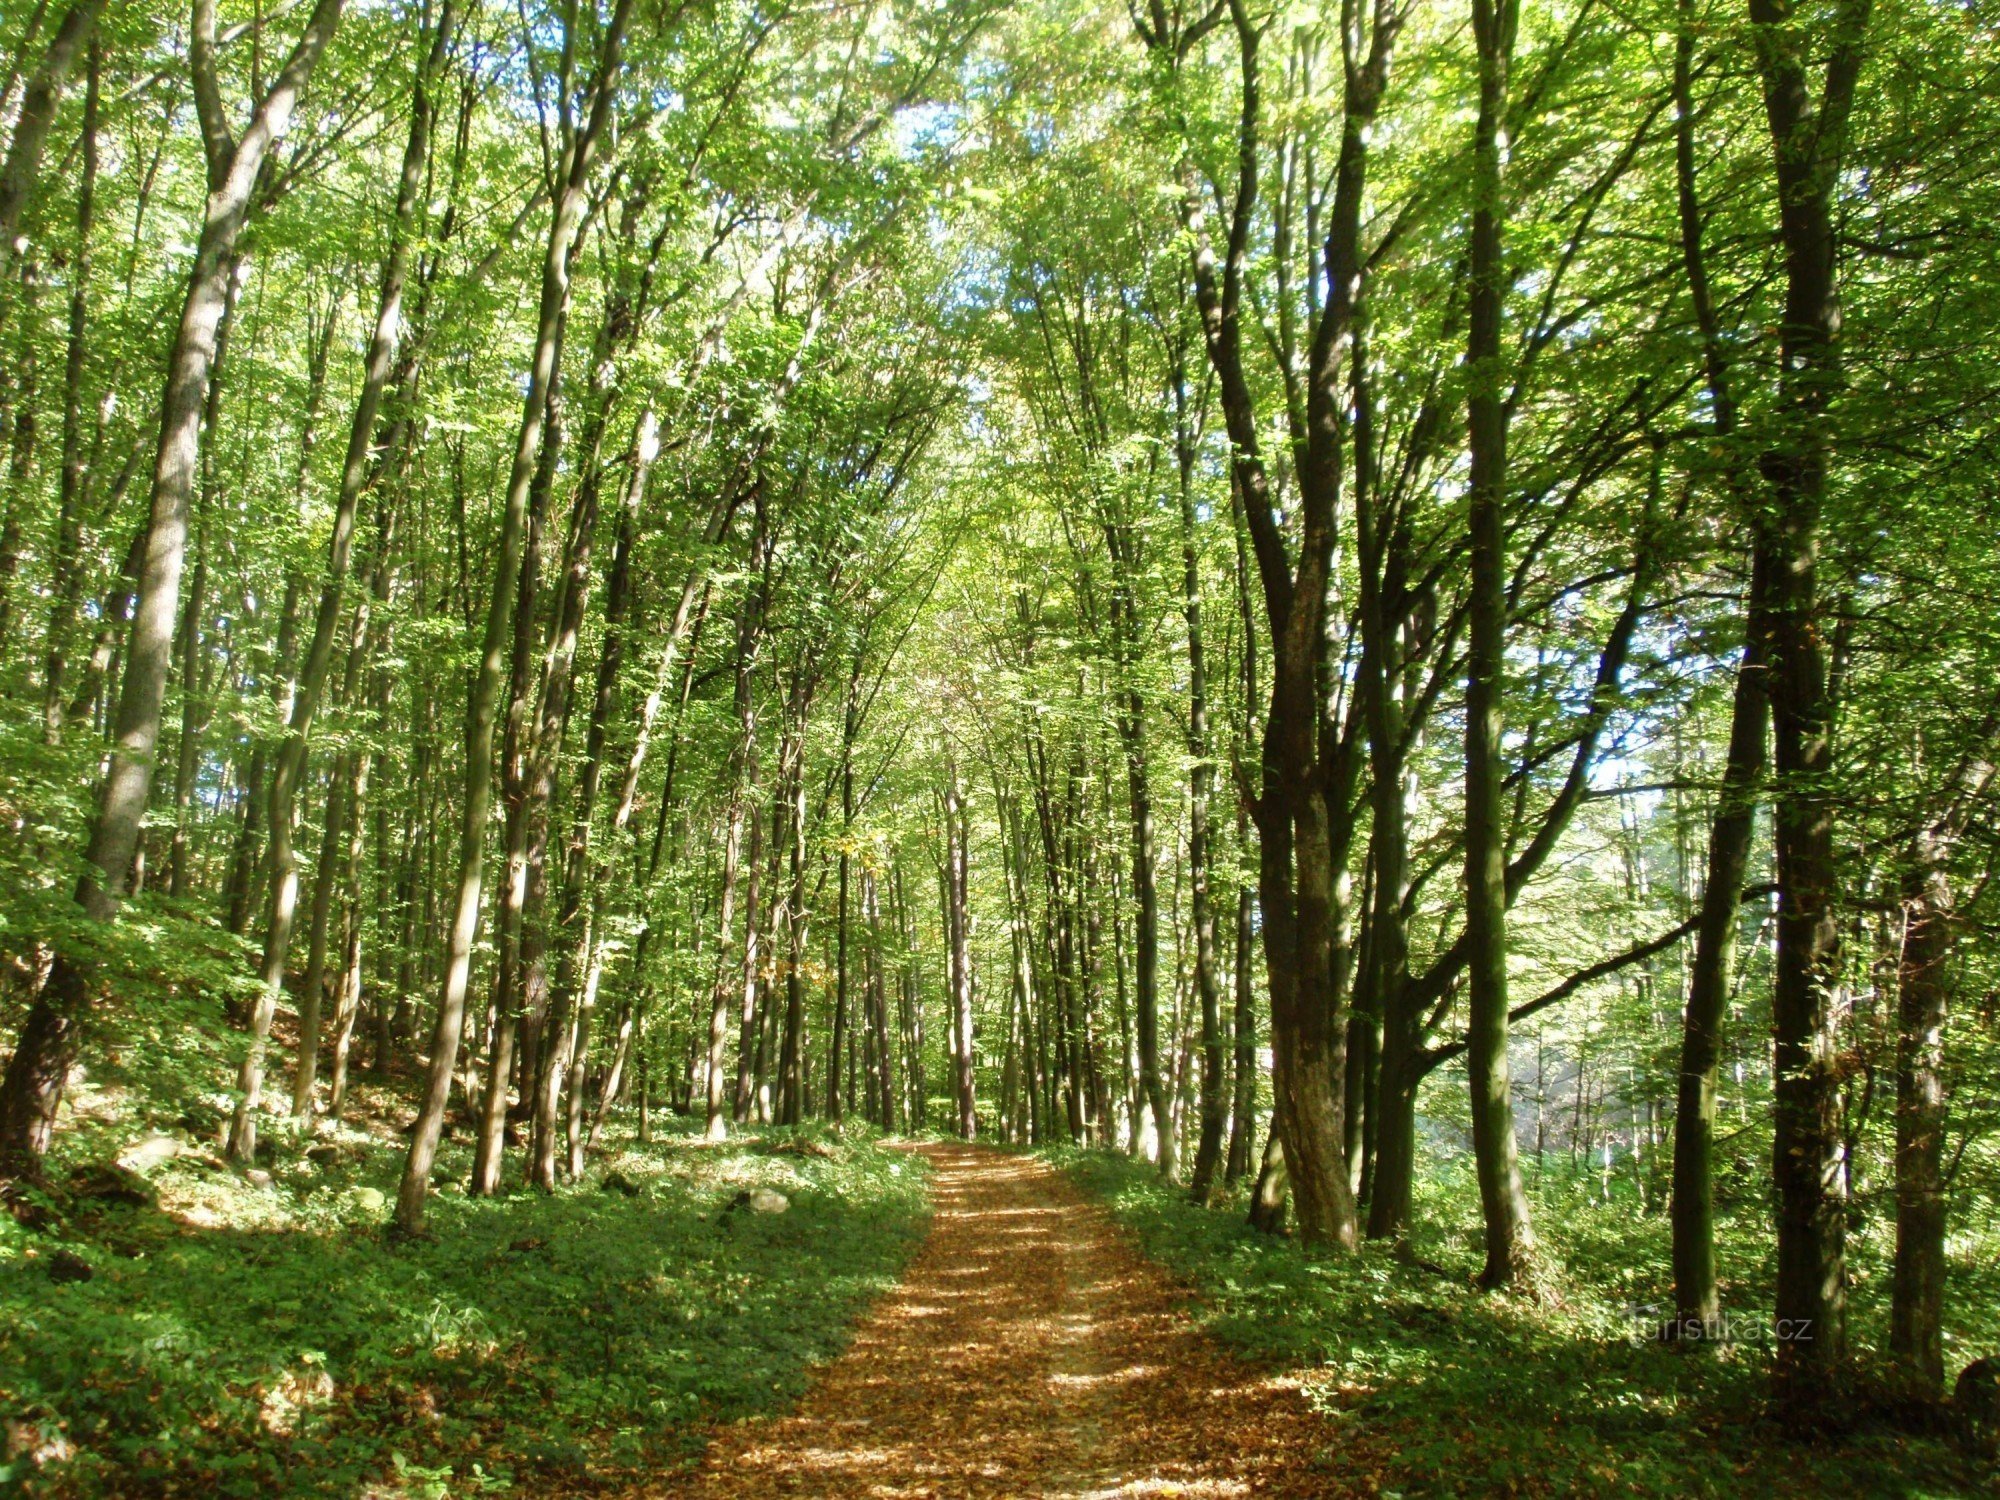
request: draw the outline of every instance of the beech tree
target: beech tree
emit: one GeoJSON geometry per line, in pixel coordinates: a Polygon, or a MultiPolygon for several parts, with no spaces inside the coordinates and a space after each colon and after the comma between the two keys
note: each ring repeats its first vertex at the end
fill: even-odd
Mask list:
{"type": "Polygon", "coordinates": [[[1994,1207],[1995,629],[1992,35],[1976,11],[1671,0],[1639,7],[1247,0],[694,6],[663,0],[285,8],[55,1],[0,17],[0,1039],[0,1180],[30,1220],[125,1101],[173,1085],[167,1121],[252,1183],[374,1138],[398,1143],[402,1239],[597,1186],[627,1147],[896,1135],[1127,1157],[1149,1203],[1243,1219],[1354,1276],[1442,1264],[1477,1299],[1628,1300],[1690,1362],[1767,1313],[1773,1395],[1809,1424],[1941,1403],[1977,1341],[1994,1207]]]}

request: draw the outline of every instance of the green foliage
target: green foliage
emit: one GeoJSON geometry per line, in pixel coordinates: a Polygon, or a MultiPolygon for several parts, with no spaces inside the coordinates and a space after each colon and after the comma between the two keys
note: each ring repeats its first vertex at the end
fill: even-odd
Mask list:
{"type": "Polygon", "coordinates": [[[349,1164],[321,1168],[290,1147],[261,1188],[191,1156],[162,1173],[163,1202],[180,1213],[114,1208],[71,1220],[56,1239],[7,1227],[0,1242],[0,1387],[10,1419],[37,1423],[75,1451],[36,1481],[51,1496],[167,1491],[193,1484],[213,1495],[348,1494],[373,1481],[387,1494],[461,1495],[528,1484],[579,1484],[639,1467],[674,1466],[698,1452],[708,1424],[783,1405],[801,1392],[810,1366],[836,1352],[856,1311],[890,1283],[920,1235],[926,1211],[921,1160],[836,1134],[776,1131],[721,1147],[684,1139],[614,1151],[600,1173],[557,1193],[472,1201],[446,1192],[433,1210],[433,1239],[390,1246],[380,1227],[396,1164],[394,1151],[343,1145],[349,1164]],[[727,1208],[738,1191],[770,1185],[791,1200],[782,1215],[727,1208]],[[53,1285],[46,1268],[59,1247],[81,1256],[96,1272],[89,1282],[53,1285]],[[614,1172],[637,1192],[604,1190],[614,1172]]]}
{"type": "MultiPolygon", "coordinates": [[[[1378,1476],[1384,1493],[1436,1496],[1615,1494],[1652,1496],[1825,1495],[1936,1497],[1975,1494],[1979,1482],[1948,1445],[1861,1421],[1841,1437],[1810,1444],[1793,1440],[1765,1412],[1768,1352],[1752,1340],[1703,1354],[1662,1346],[1649,1336],[1657,1310],[1637,1291],[1665,1284],[1666,1224],[1619,1203],[1593,1210],[1579,1184],[1545,1185],[1536,1221],[1561,1269],[1559,1300],[1543,1303],[1475,1291],[1478,1245],[1419,1242],[1410,1254],[1372,1243],[1356,1255],[1308,1259],[1294,1244],[1251,1231],[1236,1208],[1204,1211],[1137,1162],[1094,1152],[1057,1152],[1057,1159],[1086,1190],[1105,1201],[1144,1249],[1197,1291],[1197,1315],[1216,1335],[1254,1360],[1303,1370],[1307,1399],[1328,1418],[1328,1448],[1339,1452],[1345,1433],[1379,1439],[1356,1447],[1397,1454],[1391,1471],[1378,1476]]],[[[1468,1174],[1426,1183],[1428,1206],[1461,1221],[1477,1220],[1476,1191],[1468,1174]]],[[[1740,1240],[1754,1231],[1748,1214],[1731,1229],[1740,1240]]]]}

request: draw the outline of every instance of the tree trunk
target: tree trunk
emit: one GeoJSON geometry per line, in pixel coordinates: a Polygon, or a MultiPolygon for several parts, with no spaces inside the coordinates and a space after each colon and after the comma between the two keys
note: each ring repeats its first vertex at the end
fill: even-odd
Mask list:
{"type": "Polygon", "coordinates": [[[78,565],[89,464],[82,437],[92,261],[91,244],[99,154],[98,130],[101,83],[101,44],[93,38],[90,46],[80,146],[81,163],[76,222],[76,250],[70,270],[70,279],[58,511],[51,552],[50,583],[51,604],[45,638],[44,695],[44,739],[50,746],[60,742],[63,731],[69,642],[75,623],[83,572],[78,565]]]}
{"type": "Polygon", "coordinates": [[[1955,848],[1976,805],[1994,783],[1994,768],[1989,758],[1994,725],[1990,720],[1980,734],[1985,743],[1959,767],[1945,811],[1912,838],[1902,884],[1905,926],[1898,978],[1896,1149],[1896,1237],[1892,1292],[1890,1349],[1918,1393],[1933,1401],[1944,1393],[1943,1321],[1946,1268],[1946,1178],[1943,1159],[1947,1104],[1944,1077],[1943,1033],[1950,1014],[1951,962],[1959,917],[1950,869],[1955,848]]]}
{"type": "Polygon", "coordinates": [[[1677,1091],[1671,1217],[1676,1294],[1676,1331],[1682,1339],[1712,1337],[1721,1318],[1714,1243],[1713,1155],[1717,1082],[1743,888],[1753,839],[1757,787],[1764,769],[1769,712],[1765,683],[1763,599],[1767,566],[1760,552],[1753,564],[1744,653],[1738,667],[1723,781],[1712,823],[1695,950],[1690,968],[1677,1091]]]}
{"type": "MultiPolygon", "coordinates": [[[[1215,776],[1208,721],[1206,664],[1202,624],[1200,560],[1193,499],[1194,439],[1184,412],[1178,424],[1176,450],[1179,481],[1183,576],[1183,605],[1189,652],[1189,834],[1188,838],[1189,920],[1194,936],[1194,980],[1200,1007],[1201,1085],[1199,1133],[1190,1182],[1191,1197],[1199,1204],[1209,1202],[1222,1162],[1226,1110],[1227,1047],[1223,1021],[1211,887],[1210,805],[1215,776]]],[[[1177,401],[1186,383],[1175,381],[1177,401]]]]}
{"type": "MultiPolygon", "coordinates": [[[[238,241],[253,211],[256,184],[271,146],[285,136],[297,100],[338,22],[343,0],[318,0],[296,45],[238,139],[232,141],[215,84],[215,0],[195,0],[190,55],[208,159],[208,206],[168,360],[168,374],[161,402],[152,497],[107,775],[102,786],[77,896],[87,918],[111,921],[128,890],[153,777],[186,545],[189,502],[198,476],[202,415],[238,241]]],[[[0,1178],[36,1174],[74,1054],[79,1008],[89,993],[88,981],[58,949],[49,979],[28,1015],[0,1092],[0,1178]]]]}
{"type": "Polygon", "coordinates": [[[1484,1286],[1513,1287],[1531,1275],[1534,1238],[1518,1163],[1508,1051],[1506,807],[1502,786],[1502,723],[1508,606],[1505,522],[1507,419],[1502,324],[1507,275],[1502,254],[1504,129],[1517,12],[1514,0],[1473,0],[1473,24],[1479,63],[1479,110],[1475,141],[1469,285],[1468,392],[1470,471],[1468,490],[1471,567],[1465,749],[1465,859],[1467,964],[1469,980],[1468,1064],[1475,1156],[1485,1230],[1484,1286]]]}
{"type": "Polygon", "coordinates": [[[1818,531],[1828,467],[1826,417],[1840,379],[1840,302],[1832,205],[1843,159],[1847,119],[1864,56],[1869,0],[1842,0],[1824,31],[1830,32],[1823,88],[1811,86],[1807,35],[1797,24],[1790,0],[1749,0],[1774,162],[1774,187],[1785,266],[1785,304],[1780,337],[1779,404],[1760,466],[1770,495],[1761,538],[1773,561],[1767,677],[1774,730],[1773,816],[1779,902],[1773,999],[1774,1169],[1777,1205],[1776,1372],[1780,1397],[1797,1415],[1822,1415],[1842,1377],[1846,1354],[1846,1282],[1838,1062],[1833,999],[1839,943],[1832,789],[1832,714],[1827,639],[1817,587],[1818,531]]]}
{"type": "Polygon", "coordinates": [[[968,819],[966,801],[955,763],[947,755],[947,785],[945,803],[945,835],[947,843],[947,898],[950,999],[953,1014],[954,1070],[958,1135],[969,1142],[977,1135],[972,998],[973,980],[969,942],[968,882],[969,878],[968,819]]]}
{"type": "MultiPolygon", "coordinates": [[[[24,91],[8,151],[0,167],[0,278],[11,269],[20,217],[34,189],[47,136],[55,120],[68,77],[80,52],[90,40],[106,0],[74,0],[59,24],[24,91]]],[[[284,119],[279,117],[276,134],[283,136],[284,119]]],[[[291,101],[287,101],[283,108],[288,116],[291,101]]]]}
{"type": "Polygon", "coordinates": [[[1282,1235],[1287,1231],[1288,1172],[1283,1140],[1274,1118],[1266,1136],[1261,1162],[1250,1197],[1249,1222],[1252,1227],[1267,1234],[1282,1235]]]}
{"type": "MultiPolygon", "coordinates": [[[[717,964],[710,1015],[706,1077],[706,1136],[715,1141],[728,1135],[729,1100],[724,1077],[732,994],[739,992],[743,971],[749,967],[754,953],[754,909],[746,919],[743,967],[732,971],[729,954],[745,821],[758,815],[748,804],[756,752],[756,725],[753,670],[762,623],[759,607],[764,571],[767,565],[766,512],[759,493],[748,568],[753,577],[738,613],[733,714],[738,730],[733,754],[732,789],[727,815],[719,905],[717,964]]],[[[754,873],[759,855],[753,848],[749,863],[754,873]]]]}
{"type": "MultiPolygon", "coordinates": [[[[1720,1307],[1714,1246],[1713,1154],[1717,1080],[1740,914],[1738,909],[1754,834],[1756,790],[1765,766],[1770,714],[1765,674],[1772,564],[1752,515],[1754,541],[1743,653],[1737,672],[1723,782],[1712,822],[1695,949],[1690,968],[1677,1093],[1671,1217],[1676,1294],[1675,1334],[1682,1339],[1709,1337],[1719,1329],[1720,1307]]],[[[1692,0],[1681,0],[1674,77],[1677,202],[1684,267],[1702,340],[1713,426],[1718,439],[1727,442],[1735,436],[1736,410],[1727,357],[1707,274],[1696,180],[1695,107],[1692,92],[1695,28],[1692,0]]],[[[1725,477],[1749,510],[1749,487],[1733,473],[1725,477]]]]}
{"type": "Polygon", "coordinates": [[[468,694],[465,735],[466,763],[456,898],[445,957],[445,978],[434,1026],[425,1090],[398,1194],[395,1222],[404,1233],[421,1233],[429,1182],[456,1066],[481,903],[485,828],[490,803],[494,731],[527,516],[529,491],[538,459],[547,397],[554,379],[559,330],[568,301],[570,252],[586,206],[589,170],[614,104],[621,43],[632,0],[616,0],[603,40],[586,122],[564,148],[559,166],[561,187],[554,203],[542,267],[536,341],[495,549],[495,574],[478,663],[468,694]]]}

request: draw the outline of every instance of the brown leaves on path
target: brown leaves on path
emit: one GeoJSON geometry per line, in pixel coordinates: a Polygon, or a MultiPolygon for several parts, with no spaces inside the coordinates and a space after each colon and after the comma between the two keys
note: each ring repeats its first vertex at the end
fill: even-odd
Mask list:
{"type": "Polygon", "coordinates": [[[653,1494],[719,1500],[779,1495],[831,1497],[944,1497],[1336,1496],[1369,1492],[1363,1456],[1332,1447],[1337,1434],[1307,1408],[1295,1384],[1262,1373],[1229,1356],[1192,1324],[1166,1274],[1135,1252],[1107,1214],[1041,1161],[965,1145],[923,1147],[936,1172],[933,1230],[902,1282],[863,1323],[847,1353],[821,1371],[794,1415],[746,1420],[721,1431],[698,1472],[653,1494]]]}

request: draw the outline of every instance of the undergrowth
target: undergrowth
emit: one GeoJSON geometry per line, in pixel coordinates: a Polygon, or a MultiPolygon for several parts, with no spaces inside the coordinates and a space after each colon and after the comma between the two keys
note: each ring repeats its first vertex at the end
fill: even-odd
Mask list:
{"type": "MultiPolygon", "coordinates": [[[[1943,1440],[1899,1431],[1860,1412],[1848,1431],[1807,1441],[1786,1432],[1767,1414],[1768,1351],[1755,1340],[1698,1354],[1661,1346],[1647,1337],[1653,1310],[1640,1296],[1665,1284],[1666,1224],[1622,1204],[1592,1205],[1581,1187],[1544,1186],[1539,1226],[1555,1271],[1556,1298],[1542,1303],[1475,1291],[1476,1248],[1468,1237],[1434,1231],[1417,1239],[1414,1259],[1371,1244],[1355,1255],[1308,1257],[1293,1243],[1249,1230],[1238,1207],[1201,1209],[1142,1162],[1097,1152],[1057,1151],[1053,1158],[1133,1232],[1145,1251],[1194,1289],[1196,1314],[1216,1336],[1255,1361],[1298,1373],[1326,1424],[1326,1461],[1338,1466],[1342,1451],[1395,1454],[1384,1471],[1356,1477],[1387,1495],[1446,1497],[1589,1495],[1687,1496],[1838,1495],[1919,1499],[1993,1493],[1943,1440]],[[1594,1284],[1587,1267],[1613,1267],[1608,1280],[1594,1284]]],[[[1432,1181],[1425,1192],[1426,1222],[1478,1224],[1466,1184],[1432,1181]]]]}
{"type": "MultiPolygon", "coordinates": [[[[592,1492],[692,1461],[712,1423],[786,1404],[802,1390],[810,1366],[838,1351],[856,1314],[898,1275],[928,1215],[921,1159],[827,1130],[770,1131],[716,1146],[690,1138],[618,1143],[574,1187],[475,1201],[448,1187],[433,1198],[428,1239],[396,1245],[382,1231],[401,1158],[391,1131],[286,1136],[277,1125],[270,1158],[254,1176],[235,1173],[180,1136],[176,1156],[150,1169],[158,1207],[80,1199],[39,1232],[0,1217],[0,1412],[9,1424],[12,1485],[34,1495],[369,1496],[592,1492]],[[758,1184],[786,1194],[788,1211],[760,1214],[731,1201],[758,1184]]],[[[115,1121],[101,1120],[66,1143],[53,1180],[115,1144],[115,1121]]],[[[441,1177],[463,1182],[465,1147],[448,1149],[441,1177]]]]}

